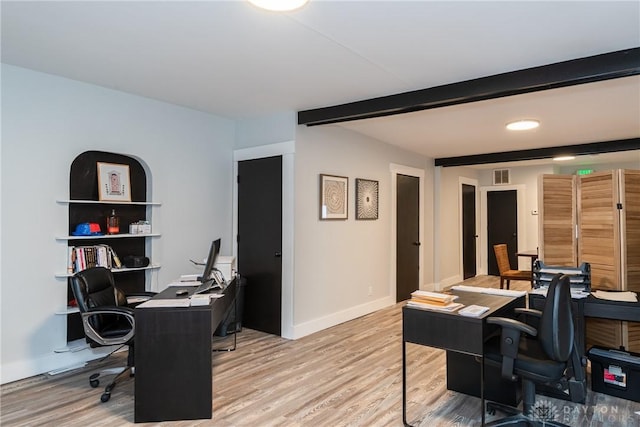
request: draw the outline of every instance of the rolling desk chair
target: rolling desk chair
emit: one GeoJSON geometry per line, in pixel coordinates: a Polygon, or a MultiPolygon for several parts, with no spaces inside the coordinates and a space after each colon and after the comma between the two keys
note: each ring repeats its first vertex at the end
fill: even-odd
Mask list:
{"type": "MultiPolygon", "coordinates": [[[[103,267],[94,267],[79,272],[71,277],[71,287],[81,314],[83,328],[87,342],[93,347],[119,345],[120,347],[110,353],[105,358],[125,345],[129,346],[127,364],[107,386],[101,397],[101,402],[107,402],[110,398],[110,393],[116,384],[116,380],[129,371],[133,376],[134,356],[133,345],[134,341],[135,327],[134,311],[132,307],[127,305],[127,298],[124,293],[115,286],[113,276],[110,270],[103,267]]],[[[100,373],[95,373],[90,376],[90,385],[94,388],[98,387],[100,373]]],[[[145,292],[135,296],[150,298],[154,293],[145,292]]]]}
{"type": "Polygon", "coordinates": [[[516,425],[537,425],[562,426],[563,424],[544,418],[545,414],[535,414],[535,401],[536,383],[545,384],[554,384],[563,389],[568,389],[571,402],[584,402],[586,395],[586,382],[582,360],[577,350],[572,312],[569,276],[557,274],[550,283],[543,311],[516,308],[516,312],[532,315],[539,318],[538,329],[514,319],[495,317],[488,318],[487,323],[500,325],[502,334],[488,341],[485,357],[488,363],[501,366],[501,373],[503,378],[514,380],[520,378],[522,382],[523,409],[522,413],[513,408],[491,402],[487,404],[487,410],[491,413],[497,409],[513,416],[487,424],[489,426],[516,425]]]}
{"type": "Polygon", "coordinates": [[[506,280],[506,289],[509,289],[510,281],[513,280],[518,280],[532,282],[532,271],[526,270],[512,270],[510,265],[508,253],[506,244],[497,244],[493,246],[500,275],[500,289],[503,289],[505,280],[506,280]]]}

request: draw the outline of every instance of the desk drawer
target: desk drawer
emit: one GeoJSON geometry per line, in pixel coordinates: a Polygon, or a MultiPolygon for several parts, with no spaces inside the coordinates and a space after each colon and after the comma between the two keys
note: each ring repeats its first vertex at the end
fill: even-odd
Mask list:
{"type": "MultiPolygon", "coordinates": [[[[480,398],[480,362],[478,357],[465,354],[447,351],[447,389],[480,398]]],[[[484,382],[485,391],[484,389],[485,399],[511,406],[517,406],[521,399],[521,381],[509,381],[502,378],[499,367],[485,363],[484,382]]]]}
{"type": "Polygon", "coordinates": [[[410,308],[405,307],[403,315],[403,337],[406,342],[478,355],[482,355],[483,347],[483,323],[481,319],[467,318],[462,316],[410,308]]]}

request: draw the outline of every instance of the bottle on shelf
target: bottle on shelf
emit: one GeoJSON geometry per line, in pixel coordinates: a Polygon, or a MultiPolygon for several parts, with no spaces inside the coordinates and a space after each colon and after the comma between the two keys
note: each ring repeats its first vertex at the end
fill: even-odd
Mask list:
{"type": "Polygon", "coordinates": [[[115,209],[114,210],[113,208],[111,213],[107,218],[107,222],[106,226],[107,230],[107,234],[118,234],[119,232],[119,218],[116,214],[115,209]]]}

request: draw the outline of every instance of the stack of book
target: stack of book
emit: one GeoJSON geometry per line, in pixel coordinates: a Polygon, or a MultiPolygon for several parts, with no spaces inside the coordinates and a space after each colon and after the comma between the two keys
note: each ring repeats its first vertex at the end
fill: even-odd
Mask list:
{"type": "Polygon", "coordinates": [[[451,312],[457,310],[464,305],[453,301],[457,298],[457,296],[443,293],[418,290],[411,293],[411,298],[407,303],[408,306],[443,311],[447,311],[451,312]]]}
{"type": "Polygon", "coordinates": [[[99,266],[109,268],[121,268],[122,265],[118,257],[112,248],[107,245],[95,245],[91,246],[75,246],[69,247],[68,264],[68,273],[74,273],[93,267],[99,266]]]}

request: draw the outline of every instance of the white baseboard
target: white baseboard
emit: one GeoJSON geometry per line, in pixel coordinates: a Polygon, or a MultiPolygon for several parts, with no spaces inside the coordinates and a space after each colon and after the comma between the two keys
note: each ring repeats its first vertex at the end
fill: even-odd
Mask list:
{"type": "Polygon", "coordinates": [[[329,315],[293,326],[293,339],[297,339],[342,323],[390,306],[396,303],[392,297],[386,297],[341,311],[333,313],[329,315]]]}
{"type": "Polygon", "coordinates": [[[10,363],[3,363],[0,369],[0,385],[45,373],[50,373],[55,374],[82,367],[89,361],[101,358],[113,351],[113,347],[100,347],[98,348],[87,348],[80,351],[72,351],[60,353],[53,352],[49,354],[34,359],[22,360],[10,363]]]}

